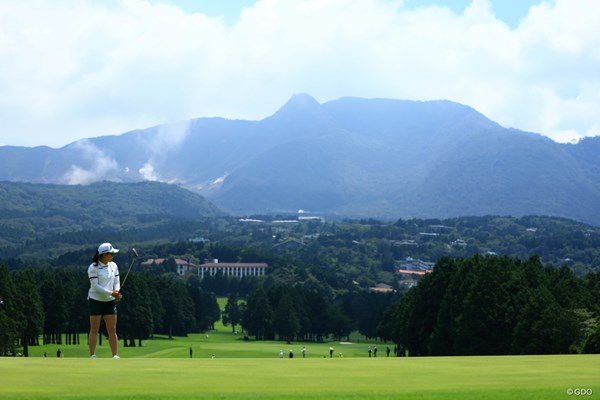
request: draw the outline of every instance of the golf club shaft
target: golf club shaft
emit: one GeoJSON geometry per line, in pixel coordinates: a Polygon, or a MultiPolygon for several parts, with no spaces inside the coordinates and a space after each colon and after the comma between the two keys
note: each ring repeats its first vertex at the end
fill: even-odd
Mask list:
{"type": "Polygon", "coordinates": [[[120,286],[120,289],[121,291],[126,281],[134,263],[139,254],[137,252],[133,247],[131,251],[132,253],[132,260],[127,271],[124,279],[120,286]]]}
{"type": "Polygon", "coordinates": [[[124,279],[120,286],[120,289],[122,289],[126,281],[132,267],[134,262],[135,262],[135,258],[134,260],[132,260],[127,271],[124,279]]]}

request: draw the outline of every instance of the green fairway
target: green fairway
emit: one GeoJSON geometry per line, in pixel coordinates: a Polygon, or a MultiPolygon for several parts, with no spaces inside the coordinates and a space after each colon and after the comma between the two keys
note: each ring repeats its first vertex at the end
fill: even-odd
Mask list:
{"type": "Polygon", "coordinates": [[[243,335],[232,334],[232,328],[216,323],[216,331],[169,339],[159,335],[137,347],[123,347],[123,341],[118,342],[121,359],[111,359],[107,341],[97,348],[98,359],[88,359],[87,334],[80,335],[81,345],[47,345],[30,347],[28,358],[0,358],[0,399],[22,400],[95,399],[183,400],[202,399],[248,399],[265,400],[288,399],[506,399],[564,399],[572,397],[596,397],[600,391],[600,355],[473,357],[447,357],[407,358],[386,357],[386,343],[368,342],[358,336],[352,336],[349,342],[311,343],[243,340],[243,335]],[[592,389],[592,396],[568,395],[568,389],[592,389]],[[378,357],[368,358],[367,346],[378,346],[378,357]],[[305,345],[308,350],[306,358],[302,358],[301,349],[305,345]],[[334,347],[334,357],[329,357],[329,346],[334,347]],[[63,357],[57,359],[56,352],[60,347],[63,357]],[[278,357],[281,350],[284,354],[283,360],[278,357]],[[288,358],[291,350],[294,358],[288,358]]]}
{"type": "MultiPolygon", "coordinates": [[[[214,355],[219,358],[278,358],[278,354],[281,349],[287,359],[289,351],[293,351],[295,357],[301,357],[301,346],[307,346],[307,358],[318,358],[329,357],[329,347],[334,346],[334,357],[367,357],[367,346],[378,346],[378,357],[385,357],[385,344],[370,342],[361,342],[305,343],[295,342],[289,345],[280,341],[243,341],[243,335],[235,335],[225,329],[225,332],[202,334],[191,334],[187,337],[177,337],[169,340],[166,336],[157,335],[153,340],[145,340],[142,347],[123,347],[123,341],[119,341],[119,354],[124,358],[153,357],[168,358],[189,358],[189,348],[192,348],[194,358],[210,358],[214,355]]],[[[49,357],[56,357],[56,352],[59,348],[65,358],[88,357],[87,335],[82,334],[79,339],[83,342],[79,345],[57,345],[31,346],[29,352],[31,357],[42,357],[45,351],[49,357]]],[[[99,358],[106,358],[110,356],[108,341],[104,338],[103,345],[97,347],[97,354],[99,358]]]]}
{"type": "MultiPolygon", "coordinates": [[[[299,354],[292,358],[277,358],[278,347],[289,348],[278,344],[216,339],[222,335],[213,334],[196,346],[193,359],[189,359],[187,352],[192,339],[150,341],[147,347],[128,349],[132,358],[110,359],[106,353],[95,359],[69,356],[69,346],[65,346],[65,357],[0,358],[0,399],[171,399],[175,400],[208,399],[393,399],[566,399],[568,389],[588,388],[593,390],[592,399],[600,389],[600,355],[484,357],[369,358],[363,353],[355,356],[330,358],[313,352],[305,360],[299,354]],[[213,351],[227,356],[213,358],[205,356],[213,351]],[[229,353],[225,353],[225,346],[233,347],[229,353]]],[[[329,346],[323,344],[317,352],[329,346]]]]}

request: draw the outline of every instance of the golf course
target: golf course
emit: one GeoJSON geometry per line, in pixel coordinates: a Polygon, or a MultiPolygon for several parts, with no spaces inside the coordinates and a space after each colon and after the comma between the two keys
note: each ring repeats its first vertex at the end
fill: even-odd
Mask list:
{"type": "Polygon", "coordinates": [[[572,397],[595,397],[600,389],[600,355],[513,356],[477,357],[386,357],[386,343],[367,342],[358,338],[350,342],[296,343],[247,341],[223,327],[220,331],[169,339],[161,336],[145,341],[141,347],[120,347],[121,359],[111,359],[106,339],[98,349],[96,359],[87,358],[87,344],[57,346],[57,344],[30,347],[30,357],[0,358],[0,399],[104,399],[169,399],[173,400],[206,399],[560,399],[572,397]],[[379,347],[378,356],[369,358],[366,350],[369,345],[379,347]],[[301,349],[305,345],[307,349],[306,357],[302,358],[301,349]],[[329,347],[334,347],[333,357],[329,357],[329,347]],[[60,347],[61,357],[55,355],[60,347]],[[278,357],[281,350],[285,357],[278,357]]]}

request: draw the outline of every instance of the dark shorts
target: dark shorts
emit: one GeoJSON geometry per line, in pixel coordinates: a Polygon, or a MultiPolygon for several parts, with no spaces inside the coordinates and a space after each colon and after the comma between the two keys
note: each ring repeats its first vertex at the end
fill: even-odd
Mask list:
{"type": "Polygon", "coordinates": [[[117,309],[116,302],[114,301],[103,302],[95,300],[90,298],[88,301],[89,316],[117,315],[117,309]]]}

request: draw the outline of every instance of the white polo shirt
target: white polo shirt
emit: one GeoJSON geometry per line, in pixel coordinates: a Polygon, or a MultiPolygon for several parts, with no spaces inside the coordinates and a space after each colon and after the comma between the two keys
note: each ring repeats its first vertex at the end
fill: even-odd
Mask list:
{"type": "Polygon", "coordinates": [[[120,283],[119,272],[117,264],[111,261],[107,265],[99,261],[97,265],[93,263],[88,267],[88,276],[90,280],[90,289],[88,295],[88,299],[90,298],[99,301],[105,302],[115,300],[111,295],[113,291],[120,289],[120,283]]]}

